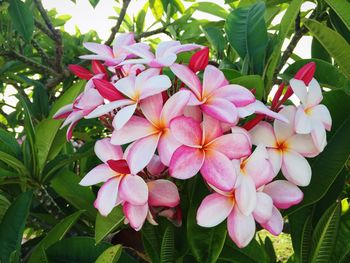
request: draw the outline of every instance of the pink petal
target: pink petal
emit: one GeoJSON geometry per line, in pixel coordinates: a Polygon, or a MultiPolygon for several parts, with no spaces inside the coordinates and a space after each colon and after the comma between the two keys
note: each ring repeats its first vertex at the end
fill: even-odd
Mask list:
{"type": "Polygon", "coordinates": [[[119,91],[129,98],[137,101],[139,93],[138,95],[136,92],[136,77],[132,75],[125,77],[117,81],[114,85],[118,91],[119,91]]]}
{"type": "Polygon", "coordinates": [[[264,146],[260,145],[258,145],[255,149],[251,156],[247,159],[243,169],[244,169],[245,173],[253,178],[253,180],[255,183],[256,188],[258,188],[263,185],[271,181],[275,176],[276,175],[271,164],[269,160],[269,156],[264,146]]]}
{"type": "Polygon", "coordinates": [[[112,135],[111,142],[113,144],[118,145],[122,145],[148,136],[157,132],[152,124],[144,118],[138,117],[139,116],[135,116],[131,117],[127,124],[124,125],[122,129],[118,130],[114,130],[112,135]]]}
{"type": "Polygon", "coordinates": [[[228,233],[230,237],[240,249],[248,245],[250,241],[254,238],[255,232],[255,223],[254,219],[252,215],[246,216],[242,214],[239,210],[237,206],[235,206],[233,210],[228,217],[227,222],[228,233]]]}
{"type": "Polygon", "coordinates": [[[147,166],[147,171],[153,176],[159,176],[162,171],[164,171],[165,167],[165,165],[161,162],[159,157],[158,155],[154,155],[151,160],[149,164],[147,166]]]}
{"type": "Polygon", "coordinates": [[[172,71],[186,86],[191,89],[198,98],[201,98],[202,91],[202,87],[199,79],[197,75],[195,74],[186,66],[175,63],[169,67],[172,71]]]}
{"type": "Polygon", "coordinates": [[[267,230],[272,234],[276,236],[280,234],[282,232],[283,228],[283,219],[281,214],[276,207],[273,206],[273,209],[271,218],[265,223],[261,224],[261,226],[267,230]]]}
{"type": "Polygon", "coordinates": [[[150,60],[154,58],[154,54],[150,51],[149,52],[149,48],[145,48],[145,46],[141,46],[136,44],[130,46],[126,46],[123,48],[131,53],[136,55],[142,58],[144,58],[150,60]]]}
{"type": "Polygon", "coordinates": [[[332,119],[330,113],[328,109],[325,105],[317,105],[311,109],[310,116],[313,119],[322,122],[326,130],[330,131],[332,124],[332,119]]]}
{"type": "Polygon", "coordinates": [[[163,101],[162,94],[160,93],[155,95],[154,95],[147,98],[141,101],[140,106],[142,112],[145,116],[153,125],[157,125],[159,121],[163,105],[163,101]]]}
{"type": "Polygon", "coordinates": [[[305,186],[309,185],[311,178],[311,168],[309,164],[305,158],[298,153],[293,151],[285,151],[283,154],[282,168],[282,172],[286,179],[291,182],[299,186],[305,186]]]}
{"type": "Polygon", "coordinates": [[[157,58],[161,57],[167,53],[165,52],[168,52],[170,48],[181,45],[179,41],[163,41],[158,44],[156,48],[156,56],[157,58]]]}
{"type": "Polygon", "coordinates": [[[170,123],[170,128],[171,132],[176,139],[181,143],[188,146],[196,146],[201,145],[202,141],[202,130],[200,126],[200,123],[189,117],[180,116],[173,119],[170,123]]]}
{"type": "Polygon", "coordinates": [[[273,209],[273,202],[270,196],[265,193],[261,192],[257,192],[256,195],[257,196],[257,200],[255,208],[253,212],[254,219],[260,224],[265,223],[271,218],[273,209]]]}
{"type": "Polygon", "coordinates": [[[181,143],[175,139],[175,138],[170,131],[170,129],[166,128],[163,132],[160,138],[158,145],[158,151],[160,158],[161,162],[168,167],[172,156],[176,149],[180,147],[181,143]]]}
{"type": "Polygon", "coordinates": [[[181,45],[174,46],[170,48],[169,47],[169,52],[177,54],[181,52],[191,51],[202,47],[202,46],[195,44],[183,44],[181,45]]]}
{"type": "Polygon", "coordinates": [[[183,115],[185,107],[187,104],[190,98],[191,93],[189,91],[185,90],[181,90],[171,96],[165,103],[161,112],[161,119],[165,126],[168,126],[171,120],[176,117],[183,115]]]}
{"type": "Polygon", "coordinates": [[[300,100],[302,103],[302,104],[306,105],[307,101],[307,88],[304,82],[305,81],[294,79],[294,78],[289,81],[291,87],[295,94],[300,100]]]}
{"type": "Polygon", "coordinates": [[[128,155],[127,153],[126,159],[129,165],[132,174],[136,174],[140,171],[147,166],[147,165],[151,160],[155,152],[159,139],[159,134],[155,134],[143,138],[136,141],[129,150],[128,155]]]}
{"type": "Polygon", "coordinates": [[[94,43],[90,42],[87,42],[83,43],[84,47],[90,51],[103,56],[109,57],[113,57],[112,49],[108,46],[101,44],[94,43]]]}
{"type": "Polygon", "coordinates": [[[120,183],[119,194],[121,199],[133,205],[142,205],[146,203],[148,199],[148,189],[147,185],[143,179],[139,176],[135,175],[128,175],[124,176],[120,183]]]}
{"type": "Polygon", "coordinates": [[[206,96],[210,94],[219,88],[227,84],[227,81],[223,73],[217,68],[211,65],[209,65],[205,68],[204,72],[203,81],[203,96],[206,96]]]}
{"type": "Polygon", "coordinates": [[[268,184],[264,187],[263,191],[271,197],[275,206],[278,208],[282,209],[286,209],[301,202],[303,198],[303,192],[295,185],[287,181],[283,180],[277,180],[268,184]]]}
{"type": "Polygon", "coordinates": [[[319,154],[319,150],[316,148],[311,135],[307,134],[295,134],[286,141],[286,143],[290,149],[299,153],[303,156],[308,157],[314,157],[319,154]]]}
{"type": "Polygon", "coordinates": [[[217,97],[223,98],[232,102],[235,106],[240,107],[244,107],[256,101],[255,96],[246,88],[242,86],[234,84],[230,84],[232,85],[227,85],[215,90],[214,95],[217,97]]]}
{"type": "Polygon", "coordinates": [[[111,139],[109,138],[105,138],[100,140],[99,140],[95,143],[94,150],[96,155],[99,159],[105,163],[109,160],[117,160],[122,159],[123,155],[123,152],[121,147],[116,145],[111,144],[111,139]]]}
{"type": "Polygon", "coordinates": [[[318,105],[322,100],[323,99],[322,92],[321,88],[318,82],[313,78],[309,84],[308,87],[307,104],[306,103],[305,107],[312,107],[318,105]]]}
{"type": "Polygon", "coordinates": [[[327,143],[326,132],[322,123],[314,120],[313,123],[313,128],[311,132],[311,135],[314,143],[319,152],[322,152],[327,143]]]}
{"type": "Polygon", "coordinates": [[[186,106],[184,110],[184,114],[186,117],[190,117],[199,122],[203,121],[202,120],[202,112],[199,106],[186,106]]]}
{"type": "Polygon", "coordinates": [[[187,179],[192,177],[198,173],[202,166],[204,161],[205,156],[202,150],[200,149],[193,148],[183,145],[176,150],[173,155],[170,162],[169,167],[169,173],[172,177],[180,179],[187,179]]]}
{"type": "Polygon", "coordinates": [[[276,176],[278,174],[281,168],[282,164],[283,152],[277,149],[272,148],[268,148],[267,150],[268,154],[268,158],[272,166],[273,170],[276,176]]]}
{"type": "Polygon", "coordinates": [[[139,74],[137,76],[135,82],[135,89],[139,94],[143,90],[147,81],[152,78],[160,75],[160,73],[161,69],[157,68],[148,68],[148,69],[143,71],[139,74]]]}
{"type": "MultiPolygon", "coordinates": [[[[245,108],[250,109],[248,108],[252,108],[249,110],[254,112],[253,113],[262,114],[281,121],[285,123],[288,123],[288,120],[282,115],[271,110],[260,101],[259,100],[255,100],[254,102],[244,107],[238,108],[239,110],[245,108]]],[[[252,114],[251,112],[250,114],[243,116],[240,115],[240,117],[245,117],[251,114],[252,114]]]]}
{"type": "Polygon", "coordinates": [[[53,119],[59,119],[68,117],[68,116],[73,110],[73,104],[70,104],[66,105],[61,108],[53,115],[53,119]]]}
{"type": "Polygon", "coordinates": [[[203,227],[214,227],[222,222],[228,217],[231,212],[233,208],[234,202],[232,197],[228,197],[217,193],[213,193],[205,197],[197,210],[197,214],[196,218],[197,220],[197,224],[203,227]]]}
{"type": "Polygon", "coordinates": [[[237,176],[233,167],[230,160],[223,154],[217,151],[211,150],[206,150],[205,155],[205,159],[202,167],[200,171],[205,180],[210,184],[219,189],[227,192],[232,190],[235,184],[237,176]]]}
{"type": "Polygon", "coordinates": [[[236,204],[241,212],[246,216],[250,215],[253,211],[256,205],[257,199],[255,186],[254,182],[250,176],[244,175],[240,175],[239,180],[238,178],[239,184],[239,186],[235,188],[235,196],[236,204]]]}
{"type": "Polygon", "coordinates": [[[236,108],[232,103],[225,99],[219,98],[210,98],[205,104],[201,105],[201,107],[202,111],[216,119],[227,123],[235,123],[238,117],[238,113],[236,108]]]}
{"type": "Polygon", "coordinates": [[[251,143],[250,138],[247,132],[243,129],[237,127],[233,128],[233,133],[227,134],[220,137],[214,140],[209,146],[209,148],[220,152],[226,155],[230,159],[236,159],[241,158],[247,156],[251,153],[251,143]]]}
{"type": "Polygon", "coordinates": [[[129,105],[135,103],[131,100],[127,99],[122,99],[124,100],[119,100],[108,103],[109,104],[102,105],[98,107],[87,115],[85,118],[88,119],[99,117],[108,113],[116,109],[124,106],[129,105]]]}
{"type": "Polygon", "coordinates": [[[180,198],[177,187],[176,186],[173,182],[166,180],[158,179],[160,180],[157,180],[151,181],[147,183],[149,191],[149,198],[148,202],[150,206],[158,206],[173,207],[177,206],[180,202],[180,198]]]}
{"type": "Polygon", "coordinates": [[[223,133],[220,122],[216,119],[206,114],[203,114],[202,130],[203,130],[203,140],[206,145],[222,135],[223,133]]]}
{"type": "Polygon", "coordinates": [[[120,179],[119,177],[113,177],[103,184],[103,186],[99,189],[98,193],[97,198],[94,203],[95,209],[96,207],[99,211],[101,215],[106,216],[110,213],[117,204],[118,196],[118,191],[119,187],[120,179]]]}
{"type": "Polygon", "coordinates": [[[162,92],[166,90],[172,85],[170,80],[168,76],[164,75],[160,75],[158,76],[154,76],[150,78],[145,82],[143,83],[143,87],[141,91],[140,99],[143,99],[148,97],[162,92]]]}
{"type": "Polygon", "coordinates": [[[155,67],[159,68],[164,67],[168,67],[172,65],[176,60],[177,58],[176,54],[167,52],[164,56],[160,57],[158,57],[154,60],[149,63],[148,65],[151,67],[155,67]]]}
{"type": "Polygon", "coordinates": [[[311,131],[311,121],[308,115],[307,116],[304,110],[300,105],[297,109],[295,117],[295,123],[294,121],[295,127],[295,131],[300,134],[309,134],[311,131]]]}
{"type": "Polygon", "coordinates": [[[267,122],[263,121],[259,123],[252,129],[250,131],[252,142],[255,145],[261,144],[265,146],[266,147],[276,147],[276,140],[274,132],[272,125],[267,122]]]}
{"type": "Polygon", "coordinates": [[[113,177],[117,176],[117,173],[111,169],[110,168],[107,164],[100,164],[94,168],[84,176],[84,177],[80,182],[79,184],[83,186],[88,186],[97,184],[102,182],[106,182],[109,179],[113,177]]]}
{"type": "Polygon", "coordinates": [[[125,33],[117,35],[115,39],[114,40],[113,48],[113,52],[116,56],[120,51],[120,49],[124,46],[129,46],[135,43],[134,36],[135,38],[134,33],[125,33]]]}
{"type": "Polygon", "coordinates": [[[124,214],[129,222],[130,225],[134,230],[139,231],[142,227],[146,219],[149,210],[148,205],[147,203],[143,205],[138,205],[140,206],[130,204],[126,202],[123,205],[123,210],[124,214]]]}
{"type": "Polygon", "coordinates": [[[135,102],[134,104],[133,104],[126,106],[119,110],[113,120],[112,124],[115,129],[115,130],[119,130],[128,122],[135,112],[137,105],[135,102]]]}
{"type": "Polygon", "coordinates": [[[288,123],[285,123],[279,120],[275,120],[274,123],[274,129],[276,138],[278,142],[283,142],[294,134],[294,123],[296,108],[293,106],[286,106],[278,113],[284,116],[288,121],[288,123]]]}

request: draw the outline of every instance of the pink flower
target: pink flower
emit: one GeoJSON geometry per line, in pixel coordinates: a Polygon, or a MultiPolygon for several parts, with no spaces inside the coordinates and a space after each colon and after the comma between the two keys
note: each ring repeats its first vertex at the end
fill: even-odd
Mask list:
{"type": "Polygon", "coordinates": [[[204,114],[204,121],[201,123],[189,117],[180,116],[171,121],[170,126],[171,134],[183,145],[175,150],[170,162],[169,171],[171,176],[180,179],[187,179],[192,177],[200,171],[205,180],[210,184],[223,191],[229,191],[233,189],[236,181],[236,173],[231,163],[230,159],[239,158],[249,155],[251,151],[251,145],[249,136],[246,131],[235,126],[230,134],[223,135],[220,124],[218,121],[204,114]]]}
{"type": "Polygon", "coordinates": [[[66,135],[67,140],[71,140],[73,130],[78,121],[89,114],[100,105],[103,103],[103,98],[96,89],[88,88],[75,99],[74,103],[66,105],[57,111],[53,117],[55,119],[61,119],[66,118],[64,122],[61,127],[62,128],[69,124],[66,135]]]}
{"type": "Polygon", "coordinates": [[[123,202],[123,211],[129,224],[133,228],[137,231],[139,231],[147,218],[151,224],[157,224],[154,218],[155,213],[152,212],[154,207],[161,207],[174,208],[180,203],[180,199],[178,191],[176,185],[170,181],[161,179],[153,181],[149,181],[147,184],[149,196],[148,197],[148,203],[141,205],[134,205],[128,202],[123,202]]]}
{"type": "Polygon", "coordinates": [[[311,177],[311,169],[309,164],[304,157],[312,157],[318,154],[320,152],[316,149],[311,137],[312,136],[306,135],[295,134],[294,129],[294,122],[296,114],[296,108],[292,106],[287,106],[280,111],[280,114],[288,118],[289,124],[283,123],[279,120],[275,120],[273,127],[267,122],[261,122],[251,130],[252,142],[256,145],[262,144],[266,147],[269,154],[269,158],[276,174],[282,169],[282,173],[286,177],[288,181],[300,186],[306,186],[310,183],[311,177]]]}
{"type": "Polygon", "coordinates": [[[168,67],[174,64],[177,58],[177,54],[182,52],[191,51],[201,47],[200,45],[192,44],[186,44],[182,45],[179,41],[166,41],[158,44],[156,50],[155,55],[148,49],[141,47],[133,45],[125,48],[127,50],[131,53],[141,58],[138,59],[129,59],[121,64],[146,64],[151,67],[156,68],[168,67]]]}
{"type": "MultiPolygon", "coordinates": [[[[161,160],[163,164],[168,165],[171,157],[176,148],[180,146],[180,143],[176,141],[170,132],[169,127],[170,121],[175,117],[182,115],[184,108],[189,100],[190,94],[188,91],[180,91],[175,94],[163,105],[162,95],[158,94],[150,97],[142,101],[140,105],[142,112],[146,118],[135,116],[131,117],[130,121],[125,126],[120,129],[115,129],[112,135],[111,143],[119,145],[135,142],[128,147],[126,158],[132,172],[136,173],[142,170],[151,160],[157,148],[161,160]]],[[[116,122],[113,123],[115,128],[116,122]]]]}
{"type": "Polygon", "coordinates": [[[121,34],[116,37],[114,41],[113,48],[111,48],[107,45],[88,42],[84,43],[84,47],[95,54],[90,55],[86,55],[80,56],[81,59],[96,60],[100,60],[104,61],[107,66],[114,66],[119,64],[126,59],[132,57],[132,55],[125,48],[130,45],[141,46],[137,42],[135,45],[134,34],[132,33],[124,33],[126,34],[121,34]]]}
{"type": "Polygon", "coordinates": [[[125,160],[123,160],[123,153],[120,146],[111,145],[109,137],[96,142],[95,147],[95,152],[99,159],[104,162],[91,170],[80,182],[80,185],[88,186],[100,183],[103,183],[102,187],[99,189],[97,198],[94,204],[101,214],[102,215],[107,216],[115,206],[119,205],[123,201],[127,202],[131,205],[139,206],[147,204],[148,198],[148,189],[147,185],[141,177],[136,175],[131,174],[125,160]]]}
{"type": "Polygon", "coordinates": [[[165,75],[159,75],[160,69],[148,69],[136,76],[132,75],[121,79],[114,84],[116,89],[127,97],[126,99],[117,100],[101,106],[97,108],[85,118],[93,118],[101,116],[106,114],[118,108],[122,107],[117,113],[113,121],[113,125],[116,130],[120,129],[127,123],[134,113],[140,101],[146,98],[162,92],[163,91],[168,89],[171,85],[169,77],[165,75]]]}
{"type": "Polygon", "coordinates": [[[327,144],[326,139],[326,134],[325,129],[330,131],[332,123],[332,120],[329,111],[326,106],[320,104],[323,98],[321,88],[316,80],[312,79],[308,85],[308,87],[302,80],[294,79],[290,79],[290,85],[294,92],[300,100],[301,104],[298,106],[296,114],[294,123],[295,125],[295,129],[298,134],[311,134],[313,140],[318,150],[322,151],[327,144]]]}

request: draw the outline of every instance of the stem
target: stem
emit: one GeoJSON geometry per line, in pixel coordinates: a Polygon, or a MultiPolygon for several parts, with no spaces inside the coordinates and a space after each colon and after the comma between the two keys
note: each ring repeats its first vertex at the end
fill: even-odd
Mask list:
{"type": "Polygon", "coordinates": [[[166,33],[166,28],[168,27],[164,26],[163,27],[150,31],[144,32],[140,34],[135,37],[135,40],[138,41],[142,38],[148,37],[153,35],[162,33],[166,33]]]}
{"type": "Polygon", "coordinates": [[[42,59],[42,62],[52,65],[52,64],[49,57],[48,56],[45,52],[44,50],[39,44],[36,40],[32,39],[31,42],[33,46],[37,51],[39,55],[42,59]]]}
{"type": "Polygon", "coordinates": [[[131,0],[123,0],[123,4],[118,18],[117,23],[111,30],[111,34],[108,39],[105,43],[107,45],[111,45],[114,39],[116,34],[119,30],[126,14],[126,12],[131,0]]]}

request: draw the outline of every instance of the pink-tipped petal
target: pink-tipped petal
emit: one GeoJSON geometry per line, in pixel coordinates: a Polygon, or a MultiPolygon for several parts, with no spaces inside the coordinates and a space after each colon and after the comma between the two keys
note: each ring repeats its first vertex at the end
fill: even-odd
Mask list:
{"type": "Polygon", "coordinates": [[[113,120],[112,124],[115,129],[115,130],[119,130],[128,122],[135,112],[137,105],[135,102],[134,104],[133,104],[126,106],[119,110],[113,120]]]}
{"type": "Polygon", "coordinates": [[[322,92],[321,88],[318,82],[313,78],[309,84],[308,94],[307,99],[307,105],[306,103],[305,107],[312,107],[318,105],[322,100],[323,99],[322,92]]]}
{"type": "Polygon", "coordinates": [[[159,156],[158,155],[154,155],[151,160],[149,164],[147,166],[147,171],[153,176],[159,176],[162,171],[166,168],[164,164],[161,161],[159,156]]]}
{"type": "Polygon", "coordinates": [[[124,33],[116,36],[113,43],[113,51],[114,55],[118,55],[122,50],[123,46],[129,46],[135,43],[134,34],[135,33],[124,33]]]}
{"type": "Polygon", "coordinates": [[[256,145],[260,144],[265,146],[266,147],[276,147],[276,139],[272,125],[270,123],[263,121],[261,121],[252,129],[250,131],[252,142],[255,146],[256,145]]]}
{"type": "Polygon", "coordinates": [[[270,219],[270,220],[265,223],[261,224],[261,226],[267,230],[272,234],[276,236],[277,236],[282,232],[283,228],[283,219],[281,214],[277,208],[275,207],[273,207],[272,215],[270,219]]]}
{"type": "Polygon", "coordinates": [[[278,149],[272,148],[268,148],[267,150],[268,154],[268,158],[272,166],[273,170],[276,176],[278,174],[281,168],[282,164],[283,152],[278,149]]]}
{"type": "Polygon", "coordinates": [[[205,68],[204,72],[203,81],[203,96],[209,95],[213,92],[228,83],[227,82],[227,81],[222,71],[221,72],[218,68],[211,65],[209,65],[205,68]]]}
{"type": "Polygon", "coordinates": [[[170,123],[170,128],[171,132],[176,139],[181,143],[188,146],[196,146],[201,145],[202,141],[202,130],[200,126],[200,123],[189,117],[180,116],[173,119],[170,123]]]}
{"type": "Polygon", "coordinates": [[[110,213],[117,204],[118,198],[118,194],[120,179],[119,177],[113,177],[103,184],[103,186],[99,189],[98,193],[97,198],[94,203],[95,209],[96,207],[99,211],[101,215],[106,216],[110,213]]]}
{"type": "Polygon", "coordinates": [[[236,108],[232,103],[225,99],[219,98],[210,98],[205,104],[201,105],[201,109],[207,114],[216,119],[223,122],[230,123],[235,123],[237,120],[238,116],[238,112],[236,108]]]}
{"type": "Polygon", "coordinates": [[[235,171],[232,165],[230,160],[225,155],[220,152],[212,150],[206,150],[205,156],[205,160],[202,167],[200,171],[205,180],[210,184],[219,189],[223,191],[227,191],[227,192],[232,190],[235,184],[237,176],[235,171]]]}
{"type": "Polygon", "coordinates": [[[330,131],[331,129],[332,123],[332,119],[329,111],[327,107],[326,106],[321,104],[316,106],[311,109],[310,110],[310,116],[312,119],[320,121],[324,126],[326,130],[330,131]]]}
{"type": "Polygon", "coordinates": [[[314,143],[319,152],[322,152],[327,143],[326,131],[322,123],[316,120],[313,120],[313,128],[311,132],[311,135],[314,143]]]}
{"type": "Polygon", "coordinates": [[[228,100],[238,107],[244,107],[256,101],[255,96],[246,88],[242,86],[234,84],[230,84],[232,85],[227,85],[215,90],[214,95],[221,98],[228,100]]]}
{"type": "Polygon", "coordinates": [[[180,202],[180,198],[177,187],[176,186],[173,182],[166,180],[161,179],[157,180],[151,181],[147,183],[149,191],[149,198],[148,202],[150,206],[158,206],[173,207],[177,206],[180,202]]]}
{"type": "Polygon", "coordinates": [[[258,192],[256,193],[257,199],[256,206],[253,212],[254,219],[260,224],[265,223],[271,218],[273,209],[273,202],[270,196],[262,192],[258,192]]]}
{"type": "Polygon", "coordinates": [[[254,219],[252,215],[246,216],[242,214],[239,210],[237,206],[235,206],[233,210],[228,217],[227,222],[228,233],[230,237],[240,249],[248,245],[250,241],[254,238],[256,228],[254,219]]]}
{"type": "Polygon", "coordinates": [[[181,52],[191,51],[202,47],[202,46],[195,44],[184,44],[180,45],[174,46],[170,48],[169,49],[169,53],[173,53],[177,54],[181,52]]]}
{"type": "Polygon", "coordinates": [[[288,121],[288,123],[285,123],[279,120],[275,120],[274,123],[274,130],[276,138],[278,142],[283,142],[294,134],[294,122],[296,110],[297,109],[293,106],[285,106],[279,113],[285,117],[288,121]]]}
{"type": "Polygon", "coordinates": [[[168,167],[172,156],[176,149],[180,147],[181,143],[177,140],[175,138],[170,131],[170,129],[166,128],[163,132],[160,138],[158,145],[158,151],[161,162],[168,167]]]}
{"type": "Polygon", "coordinates": [[[154,58],[154,54],[149,50],[150,49],[145,47],[147,46],[142,45],[138,45],[138,43],[137,43],[130,46],[126,46],[123,48],[131,53],[136,55],[140,57],[145,59],[150,60],[154,58]]]}
{"type": "Polygon", "coordinates": [[[283,154],[282,168],[282,172],[286,179],[291,182],[299,186],[305,186],[309,185],[311,178],[311,168],[309,164],[305,158],[298,153],[293,151],[285,151],[283,154]]]}
{"type": "Polygon", "coordinates": [[[232,210],[234,205],[233,197],[228,197],[217,193],[213,193],[205,197],[201,203],[198,209],[196,218],[197,220],[197,224],[203,227],[214,227],[222,222],[228,217],[232,210]]]}
{"type": "Polygon", "coordinates": [[[137,95],[139,95],[140,94],[136,94],[135,87],[136,77],[131,75],[123,78],[117,81],[114,85],[118,91],[119,91],[129,98],[134,100],[138,100],[137,95]]]}
{"type": "Polygon", "coordinates": [[[164,126],[168,126],[171,120],[176,117],[183,115],[185,107],[187,104],[190,98],[191,93],[189,91],[185,90],[180,90],[169,98],[164,105],[162,110],[161,113],[161,121],[166,125],[164,126]]]}
{"type": "Polygon", "coordinates": [[[196,97],[201,98],[202,92],[202,87],[199,79],[197,75],[195,74],[186,66],[175,63],[170,68],[175,75],[189,88],[193,91],[196,96],[196,97]]]}
{"type": "Polygon", "coordinates": [[[275,206],[280,209],[286,209],[301,202],[303,198],[303,192],[295,185],[285,180],[277,180],[268,184],[264,187],[263,191],[271,197],[275,206]]]}
{"type": "Polygon", "coordinates": [[[146,167],[147,165],[151,160],[155,152],[159,139],[159,134],[155,134],[143,138],[136,141],[130,149],[126,157],[126,159],[130,167],[132,174],[136,174],[146,167]]]}
{"type": "Polygon", "coordinates": [[[149,121],[155,125],[158,123],[162,109],[163,105],[163,101],[162,94],[161,93],[148,97],[140,102],[140,107],[142,112],[149,121]]]}
{"type": "Polygon", "coordinates": [[[202,125],[203,136],[202,141],[207,144],[211,142],[222,135],[223,133],[220,121],[206,114],[203,114],[203,121],[201,125],[202,125]]]}
{"type": "Polygon", "coordinates": [[[291,87],[295,94],[300,100],[302,103],[302,104],[306,105],[307,101],[307,88],[304,82],[304,81],[292,78],[289,82],[291,87]]]}
{"type": "Polygon", "coordinates": [[[235,190],[235,196],[236,204],[241,212],[245,215],[247,216],[251,214],[255,208],[256,206],[257,199],[255,186],[254,182],[250,176],[246,175],[240,175],[239,181],[239,185],[235,190]]]}
{"type": "Polygon", "coordinates": [[[195,120],[199,122],[203,121],[202,120],[202,112],[199,106],[186,106],[184,110],[184,116],[193,118],[195,120]]]}
{"type": "Polygon", "coordinates": [[[88,186],[97,184],[103,182],[105,182],[111,178],[116,176],[117,175],[115,171],[114,171],[106,164],[100,164],[94,168],[84,176],[84,177],[80,182],[79,184],[83,186],[88,186]]]}
{"type": "Polygon", "coordinates": [[[126,201],[123,205],[123,211],[130,225],[134,230],[139,231],[142,227],[146,219],[149,210],[147,202],[146,204],[137,206],[138,205],[133,205],[127,202],[126,201]]]}
{"type": "Polygon", "coordinates": [[[91,42],[87,42],[83,43],[84,47],[90,51],[100,55],[103,56],[109,57],[113,57],[113,53],[111,48],[109,46],[101,44],[99,44],[91,42]]]}
{"type": "Polygon", "coordinates": [[[85,118],[88,119],[99,117],[108,113],[116,109],[124,106],[129,105],[135,103],[131,100],[127,99],[122,99],[124,100],[119,100],[108,103],[109,104],[102,105],[98,107],[87,115],[85,118]]]}
{"type": "Polygon", "coordinates": [[[192,177],[198,173],[202,166],[204,161],[205,156],[204,152],[200,149],[193,148],[183,145],[178,148],[174,153],[171,159],[169,166],[169,173],[172,177],[180,179],[187,179],[192,177]]]}
{"type": "Polygon", "coordinates": [[[287,140],[286,144],[288,145],[289,149],[290,149],[299,153],[303,156],[308,157],[314,157],[319,154],[319,150],[316,147],[314,143],[311,135],[307,134],[295,134],[287,140]]]}
{"type": "Polygon", "coordinates": [[[123,152],[121,147],[116,145],[111,144],[111,139],[109,138],[105,138],[100,140],[99,140],[95,143],[94,150],[96,155],[99,159],[105,163],[109,160],[118,160],[122,158],[123,156],[123,152]]]}
{"type": "Polygon", "coordinates": [[[142,85],[143,87],[141,91],[141,94],[140,99],[143,99],[148,97],[162,92],[166,90],[172,85],[170,80],[168,76],[164,75],[160,75],[158,76],[154,76],[150,78],[142,85]]]}
{"type": "Polygon", "coordinates": [[[73,110],[73,104],[70,104],[66,105],[61,108],[53,115],[53,119],[59,119],[68,117],[68,116],[73,110]]]}
{"type": "Polygon", "coordinates": [[[156,48],[156,57],[159,58],[163,56],[168,52],[170,48],[181,45],[182,44],[178,41],[163,41],[158,44],[156,48]]]}
{"type": "Polygon", "coordinates": [[[146,203],[148,199],[148,189],[147,185],[143,179],[139,176],[135,175],[128,175],[124,176],[120,183],[119,191],[119,195],[121,199],[131,204],[136,205],[142,205],[146,203]]]}
{"type": "Polygon", "coordinates": [[[311,121],[308,115],[305,113],[304,108],[298,106],[295,117],[295,123],[294,121],[295,127],[295,131],[300,134],[308,134],[310,133],[312,128],[311,125],[311,121]]]}
{"type": "Polygon", "coordinates": [[[122,145],[148,136],[157,132],[152,124],[144,118],[138,117],[139,116],[134,116],[132,117],[131,117],[127,124],[124,125],[122,129],[118,130],[114,130],[111,139],[111,143],[117,145],[122,145]]]}

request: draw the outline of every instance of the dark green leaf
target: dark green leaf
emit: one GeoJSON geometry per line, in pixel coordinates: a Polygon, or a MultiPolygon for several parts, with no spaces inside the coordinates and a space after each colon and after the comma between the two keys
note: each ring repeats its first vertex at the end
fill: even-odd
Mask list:
{"type": "Polygon", "coordinates": [[[32,192],[25,192],[20,194],[17,198],[7,210],[0,224],[0,262],[5,263],[9,263],[11,254],[15,251],[20,249],[20,246],[22,242],[22,237],[26,222],[28,216],[32,198],[32,192]]]}
{"type": "Polygon", "coordinates": [[[255,89],[256,91],[255,95],[257,99],[261,100],[263,96],[264,90],[264,84],[262,79],[261,76],[257,75],[249,75],[245,76],[242,76],[237,78],[231,79],[230,78],[230,83],[234,84],[238,84],[243,86],[251,90],[251,89],[255,89]]]}
{"type": "Polygon", "coordinates": [[[350,31],[350,12],[349,14],[350,7],[350,3],[346,0],[335,0],[337,1],[331,0],[325,0],[326,3],[334,10],[344,23],[350,31]]]}
{"type": "Polygon", "coordinates": [[[157,263],[160,262],[160,251],[161,245],[162,239],[161,241],[161,236],[158,232],[158,228],[148,223],[146,223],[142,228],[142,239],[145,250],[148,256],[149,256],[153,263],[157,263]]]}
{"type": "Polygon", "coordinates": [[[8,132],[2,129],[0,129],[0,137],[1,149],[7,153],[17,157],[21,154],[21,150],[19,145],[15,137],[14,137],[8,132]],[[6,151],[5,149],[6,146],[6,151]]]}
{"type": "Polygon", "coordinates": [[[341,216],[338,235],[331,261],[330,259],[330,262],[341,262],[345,263],[346,261],[345,260],[348,255],[349,257],[350,251],[350,210],[343,215],[341,216]]]}
{"type": "Polygon", "coordinates": [[[174,226],[169,224],[169,225],[165,230],[161,246],[160,261],[162,263],[171,263],[175,261],[174,254],[174,226]]]}
{"type": "Polygon", "coordinates": [[[313,38],[312,41],[311,52],[311,56],[314,58],[323,60],[330,63],[332,62],[332,60],[330,56],[323,46],[322,46],[316,38],[313,38]]]}
{"type": "Polygon", "coordinates": [[[222,57],[224,51],[226,47],[227,43],[226,44],[226,39],[224,38],[222,30],[216,27],[203,27],[202,30],[211,45],[215,50],[217,53],[219,58],[222,57]]]}
{"type": "Polygon", "coordinates": [[[100,0],[89,0],[90,4],[95,8],[97,4],[98,4],[100,0]]]}
{"type": "Polygon", "coordinates": [[[14,29],[28,42],[31,40],[34,28],[34,19],[32,11],[29,9],[27,5],[20,0],[11,0],[10,5],[8,10],[12,20],[14,29]]]}
{"type": "Polygon", "coordinates": [[[114,231],[123,223],[124,217],[123,211],[121,206],[116,206],[112,211],[107,217],[103,216],[102,215],[98,213],[96,217],[95,228],[95,240],[96,244],[100,243],[107,235],[114,231]]]}
{"type": "Polygon", "coordinates": [[[98,258],[95,263],[117,263],[122,253],[122,246],[120,245],[115,245],[115,246],[107,248],[98,258]]]}

